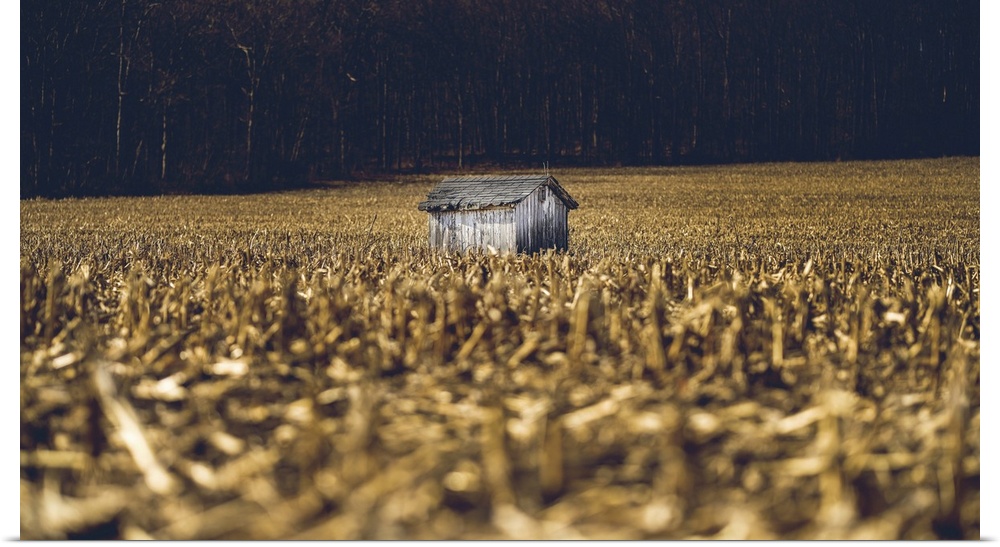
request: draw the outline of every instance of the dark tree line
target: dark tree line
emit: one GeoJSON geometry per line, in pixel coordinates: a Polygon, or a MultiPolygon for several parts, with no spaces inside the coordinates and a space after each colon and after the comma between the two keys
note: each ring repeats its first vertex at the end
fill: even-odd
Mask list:
{"type": "Polygon", "coordinates": [[[179,191],[250,191],[375,171],[464,168],[475,165],[657,164],[979,154],[979,2],[960,0],[869,1],[865,0],[128,0],[49,0],[21,3],[21,196],[179,191]]]}

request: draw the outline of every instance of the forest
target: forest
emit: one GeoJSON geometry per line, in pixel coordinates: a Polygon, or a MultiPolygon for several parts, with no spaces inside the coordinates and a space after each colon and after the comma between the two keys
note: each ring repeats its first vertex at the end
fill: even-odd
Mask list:
{"type": "Polygon", "coordinates": [[[334,179],[355,179],[390,173],[573,166],[664,165],[979,155],[979,2],[966,0],[919,0],[876,2],[858,0],[186,0],[55,0],[21,3],[21,126],[20,197],[44,196],[229,192],[256,192],[334,179]]]}

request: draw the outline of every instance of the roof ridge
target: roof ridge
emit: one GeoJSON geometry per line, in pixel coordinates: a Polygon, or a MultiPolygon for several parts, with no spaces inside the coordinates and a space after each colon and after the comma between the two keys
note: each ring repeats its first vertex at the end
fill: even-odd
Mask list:
{"type": "Polygon", "coordinates": [[[506,179],[545,179],[551,177],[551,175],[539,174],[487,174],[483,175],[457,175],[445,178],[442,180],[483,180],[506,179]]]}

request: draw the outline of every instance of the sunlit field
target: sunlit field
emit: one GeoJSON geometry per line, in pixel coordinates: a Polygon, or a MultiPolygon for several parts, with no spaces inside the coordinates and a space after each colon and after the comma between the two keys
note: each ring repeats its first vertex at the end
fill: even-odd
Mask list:
{"type": "Polygon", "coordinates": [[[980,214],[978,157],[935,160],[658,168],[570,169],[551,172],[581,206],[570,214],[570,251],[530,255],[441,253],[427,249],[427,215],[416,206],[443,174],[368,183],[331,183],[315,189],[266,195],[36,200],[20,201],[20,513],[22,538],[224,539],[979,539],[980,501],[980,214]]]}

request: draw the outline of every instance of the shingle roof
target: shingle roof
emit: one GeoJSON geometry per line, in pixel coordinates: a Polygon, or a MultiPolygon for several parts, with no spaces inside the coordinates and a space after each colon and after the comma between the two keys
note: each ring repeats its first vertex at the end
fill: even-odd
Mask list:
{"type": "Polygon", "coordinates": [[[548,185],[570,210],[577,208],[578,204],[558,183],[555,178],[548,175],[488,175],[486,176],[467,176],[447,178],[440,183],[428,194],[427,199],[418,205],[418,210],[431,211],[439,211],[463,209],[475,209],[515,204],[524,199],[541,185],[548,185]]]}

